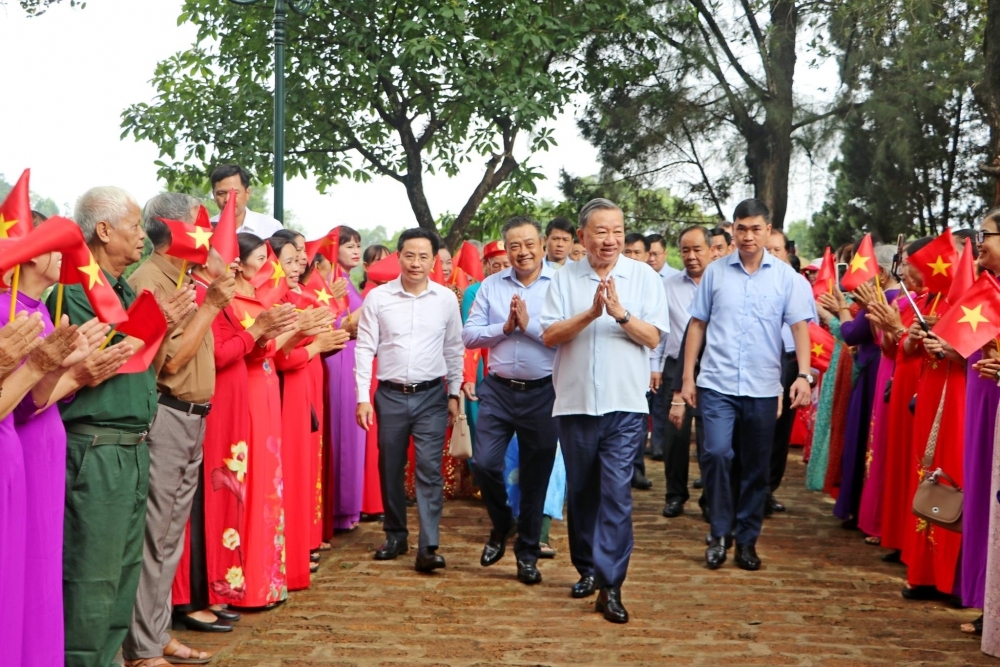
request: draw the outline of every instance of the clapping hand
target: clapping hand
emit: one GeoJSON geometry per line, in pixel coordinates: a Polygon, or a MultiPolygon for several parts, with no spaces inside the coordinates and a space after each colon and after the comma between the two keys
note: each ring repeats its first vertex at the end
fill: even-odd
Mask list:
{"type": "MultiPolygon", "coordinates": [[[[100,347],[109,328],[95,317],[78,328],[73,352],[62,361],[61,367],[67,369],[83,361],[100,347]]],[[[63,315],[61,325],[68,325],[68,316],[63,315]]]]}
{"type": "Polygon", "coordinates": [[[167,322],[168,329],[172,329],[198,308],[195,302],[196,294],[194,285],[188,284],[172,292],[166,298],[158,289],[153,293],[167,322]]]}
{"type": "Polygon", "coordinates": [[[45,328],[40,314],[36,313],[27,317],[22,313],[0,329],[0,381],[7,378],[19,365],[23,359],[43,342],[39,336],[45,328]]]}

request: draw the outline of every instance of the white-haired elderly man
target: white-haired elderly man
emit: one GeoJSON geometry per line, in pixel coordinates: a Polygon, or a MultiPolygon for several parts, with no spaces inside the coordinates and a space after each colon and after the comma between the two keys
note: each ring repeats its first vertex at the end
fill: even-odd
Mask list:
{"type": "MultiPolygon", "coordinates": [[[[142,564],[149,465],[149,455],[144,439],[157,408],[156,373],[152,368],[144,372],[118,375],[96,387],[79,389],[73,400],[60,406],[67,433],[67,488],[65,500],[63,575],[66,667],[106,667],[111,664],[128,631],[142,564]]],[[[77,203],[74,216],[101,271],[100,278],[108,282],[126,310],[137,297],[122,275],[128,266],[140,260],[145,239],[139,207],[127,192],[115,187],[97,187],[86,192],[77,203]]],[[[80,285],[66,285],[62,310],[73,324],[81,324],[96,316],[80,285]]],[[[161,304],[169,323],[178,321],[194,308],[193,293],[184,290],[161,304]]],[[[51,313],[55,310],[55,294],[46,303],[51,313]]]]}

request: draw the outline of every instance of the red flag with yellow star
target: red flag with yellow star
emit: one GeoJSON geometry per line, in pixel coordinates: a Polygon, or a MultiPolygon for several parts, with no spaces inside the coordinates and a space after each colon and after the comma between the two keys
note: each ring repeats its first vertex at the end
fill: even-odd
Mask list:
{"type": "Polygon", "coordinates": [[[832,360],[832,356],[836,343],[834,336],[825,329],[813,322],[809,322],[808,328],[810,339],[810,366],[824,373],[829,367],[832,360]]]}
{"type": "Polygon", "coordinates": [[[931,294],[947,294],[950,288],[957,269],[958,254],[954,246],[953,237],[950,229],[946,229],[943,233],[918,251],[908,256],[907,261],[922,274],[925,286],[931,294]]]}
{"type": "Polygon", "coordinates": [[[171,235],[171,243],[165,254],[197,264],[203,264],[207,262],[213,232],[203,227],[171,219],[157,218],[169,228],[171,235]]]}
{"type": "Polygon", "coordinates": [[[479,251],[470,243],[467,241],[462,244],[454,260],[454,268],[461,269],[472,279],[481,283],[485,278],[482,262],[479,255],[479,251]]]}
{"type": "Polygon", "coordinates": [[[935,335],[946,342],[960,354],[966,358],[989,341],[1000,335],[1000,285],[992,276],[984,272],[969,290],[955,301],[954,305],[941,317],[932,330],[935,335]]]}
{"type": "Polygon", "coordinates": [[[833,288],[836,283],[837,277],[835,263],[832,254],[831,249],[828,245],[824,251],[822,263],[813,285],[813,291],[814,297],[818,299],[823,293],[833,293],[833,288]]]}
{"type": "Polygon", "coordinates": [[[115,324],[126,322],[129,317],[123,308],[117,295],[109,283],[108,279],[94,258],[89,248],[81,239],[80,243],[63,250],[60,278],[59,282],[66,285],[80,284],[99,320],[104,323],[115,324]]]}
{"type": "Polygon", "coordinates": [[[250,280],[256,291],[256,298],[265,308],[269,308],[278,303],[289,290],[286,275],[279,261],[271,248],[270,243],[266,243],[268,254],[264,264],[250,280]]]}
{"type": "Polygon", "coordinates": [[[204,205],[201,205],[195,222],[195,226],[202,227],[212,230],[212,226],[209,214],[204,205]]]}
{"type": "Polygon", "coordinates": [[[375,262],[368,267],[367,274],[367,280],[371,283],[379,285],[386,283],[399,277],[401,272],[399,263],[398,252],[394,252],[384,258],[375,262]]]}
{"type": "Polygon", "coordinates": [[[25,236],[0,242],[0,273],[3,273],[17,265],[50,252],[59,251],[79,245],[85,245],[82,232],[77,224],[71,220],[58,216],[52,216],[25,236]]]}
{"type": "Polygon", "coordinates": [[[849,292],[854,290],[862,284],[872,279],[877,275],[878,269],[870,234],[865,234],[841,282],[842,289],[849,292]]]}
{"type": "Polygon", "coordinates": [[[972,287],[976,279],[974,250],[970,238],[966,238],[964,242],[964,247],[957,266],[946,300],[950,303],[954,304],[972,287]]]}
{"type": "Polygon", "coordinates": [[[313,270],[306,281],[300,284],[303,297],[309,301],[312,305],[325,307],[333,311],[335,315],[339,312],[337,303],[330,291],[329,287],[325,282],[317,270],[313,270]]]}
{"type": "Polygon", "coordinates": [[[240,255],[236,232],[235,209],[235,196],[231,192],[221,213],[210,242],[211,247],[215,248],[227,266],[238,259],[240,255]]]}
{"type": "Polygon", "coordinates": [[[305,248],[309,263],[313,262],[317,254],[321,255],[327,259],[330,263],[336,266],[339,261],[340,228],[339,226],[332,229],[325,235],[319,239],[305,242],[305,248]]]}
{"type": "Polygon", "coordinates": [[[127,374],[143,372],[150,367],[159,349],[168,328],[166,320],[152,292],[144,289],[128,310],[129,320],[117,327],[118,332],[137,339],[143,341],[143,347],[135,354],[118,370],[117,374],[127,374]]]}
{"type": "Polygon", "coordinates": [[[249,329],[255,322],[256,317],[264,310],[263,306],[257,299],[241,295],[237,292],[233,298],[230,305],[237,320],[244,330],[249,329]]]}
{"type": "Polygon", "coordinates": [[[0,207],[0,238],[14,238],[27,235],[33,228],[30,200],[29,187],[30,170],[26,168],[0,207]]]}
{"type": "Polygon", "coordinates": [[[454,265],[450,283],[453,286],[457,286],[463,293],[470,286],[471,282],[469,274],[465,272],[462,268],[454,265]]]}

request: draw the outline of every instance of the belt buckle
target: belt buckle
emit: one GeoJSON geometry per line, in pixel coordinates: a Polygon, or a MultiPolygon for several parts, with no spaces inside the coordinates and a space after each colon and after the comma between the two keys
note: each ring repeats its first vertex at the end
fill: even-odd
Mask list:
{"type": "Polygon", "coordinates": [[[514,380],[510,380],[510,385],[512,389],[519,390],[526,390],[526,382],[522,381],[514,380]]]}
{"type": "Polygon", "coordinates": [[[414,383],[412,384],[403,384],[402,387],[403,387],[402,392],[405,394],[412,394],[417,393],[418,384],[414,383]]]}

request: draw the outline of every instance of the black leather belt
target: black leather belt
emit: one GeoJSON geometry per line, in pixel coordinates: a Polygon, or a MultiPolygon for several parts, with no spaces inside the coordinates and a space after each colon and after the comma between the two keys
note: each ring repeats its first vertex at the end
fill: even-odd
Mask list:
{"type": "Polygon", "coordinates": [[[384,386],[390,389],[407,394],[411,394],[420,393],[439,386],[443,383],[441,378],[430,380],[418,383],[402,384],[389,381],[379,381],[379,386],[384,386]]]}
{"type": "Polygon", "coordinates": [[[503,385],[519,391],[525,391],[541,387],[552,383],[552,375],[533,380],[517,380],[505,378],[492,373],[491,377],[503,385]]]}
{"type": "Polygon", "coordinates": [[[189,415],[207,416],[212,408],[211,403],[201,404],[193,403],[177,399],[171,396],[164,394],[159,394],[158,403],[179,411],[187,413],[189,415]]]}

